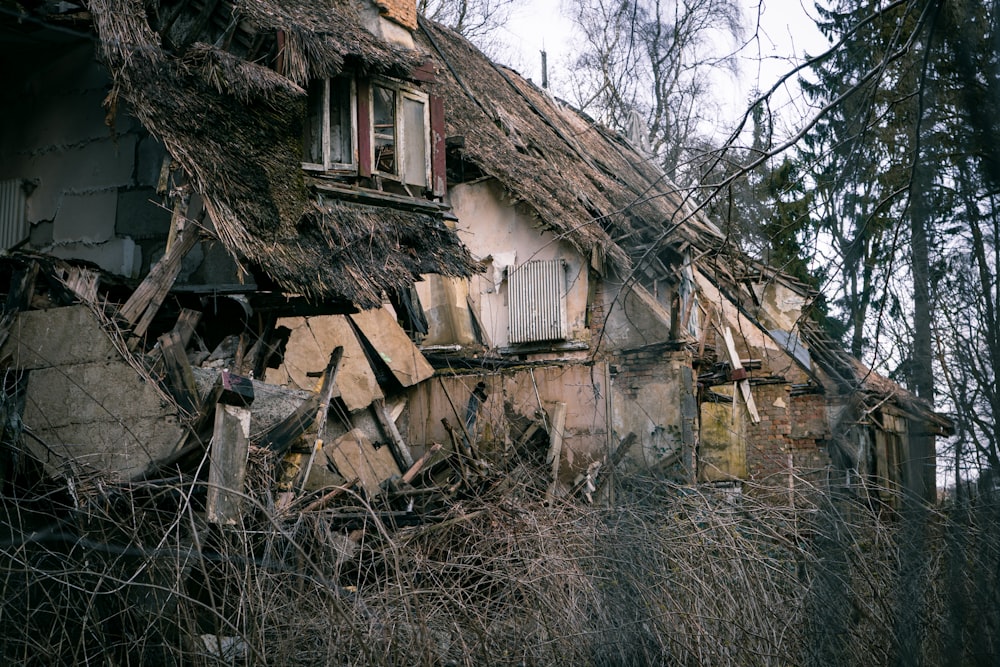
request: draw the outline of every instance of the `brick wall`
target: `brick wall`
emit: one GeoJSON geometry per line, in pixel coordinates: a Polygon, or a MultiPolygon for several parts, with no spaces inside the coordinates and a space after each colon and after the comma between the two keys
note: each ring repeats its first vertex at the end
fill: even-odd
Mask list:
{"type": "Polygon", "coordinates": [[[417,19],[416,0],[377,0],[376,4],[384,17],[397,23],[411,30],[416,30],[417,26],[417,19]]]}

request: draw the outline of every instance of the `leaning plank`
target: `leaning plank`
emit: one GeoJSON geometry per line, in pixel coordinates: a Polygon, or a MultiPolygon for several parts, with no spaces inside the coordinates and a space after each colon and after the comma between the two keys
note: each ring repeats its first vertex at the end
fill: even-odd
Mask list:
{"type": "Polygon", "coordinates": [[[432,457],[436,453],[441,450],[443,446],[439,443],[434,443],[406,472],[401,479],[401,483],[410,484],[414,480],[421,470],[432,457]]]}
{"type": "Polygon", "coordinates": [[[199,411],[199,402],[197,387],[194,377],[180,334],[174,332],[170,332],[161,336],[158,340],[165,367],[167,388],[169,392],[177,402],[179,407],[190,416],[196,416],[199,411]]]}
{"type": "Polygon", "coordinates": [[[748,380],[738,353],[736,349],[732,333],[730,328],[726,326],[722,330],[734,377],[743,397],[752,422],[756,424],[761,421],[759,416],[748,380]]]}
{"type": "Polygon", "coordinates": [[[279,455],[283,455],[314,422],[320,403],[321,398],[319,394],[312,394],[292,413],[253,439],[262,446],[270,448],[279,455]]]}
{"type": "Polygon", "coordinates": [[[557,402],[554,406],[551,420],[552,426],[550,433],[550,448],[547,454],[546,461],[550,463],[552,480],[547,493],[548,500],[554,498],[558,484],[564,433],[567,405],[563,402],[557,402]]]}
{"type": "Polygon", "coordinates": [[[153,267],[147,276],[120,310],[119,314],[133,329],[135,334],[141,336],[145,332],[180,272],[182,260],[197,242],[199,235],[198,228],[193,224],[188,224],[180,233],[176,242],[153,267]]]}
{"type": "Polygon", "coordinates": [[[412,386],[434,375],[434,370],[398,323],[393,315],[385,307],[349,315],[351,319],[381,358],[395,377],[405,387],[412,386]]]}
{"type": "Polygon", "coordinates": [[[240,514],[249,449],[250,410],[242,407],[226,405],[218,405],[215,414],[215,423],[210,448],[210,465],[206,506],[206,518],[211,523],[231,525],[238,523],[240,514]]]}
{"type": "Polygon", "coordinates": [[[177,333],[180,337],[181,344],[186,349],[202,316],[202,312],[192,309],[182,308],[179,315],[176,323],[172,331],[177,333]]]}
{"type": "Polygon", "coordinates": [[[407,469],[413,466],[414,462],[411,451],[401,435],[392,418],[388,413],[383,399],[376,399],[371,406],[372,411],[384,434],[388,439],[391,450],[400,468],[407,469]]]}
{"type": "Polygon", "coordinates": [[[337,346],[332,352],[323,376],[323,380],[320,393],[321,399],[316,418],[317,432],[313,447],[302,477],[300,490],[304,492],[317,452],[323,448],[323,437],[330,406],[336,387],[336,376],[344,350],[343,346],[337,346]]]}

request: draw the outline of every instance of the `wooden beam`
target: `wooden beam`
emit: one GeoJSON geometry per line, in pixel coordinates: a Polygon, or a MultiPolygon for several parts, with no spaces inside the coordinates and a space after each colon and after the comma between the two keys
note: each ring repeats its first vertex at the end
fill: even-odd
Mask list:
{"type": "Polygon", "coordinates": [[[179,274],[183,258],[194,247],[199,237],[198,227],[190,222],[180,233],[176,242],[153,267],[149,273],[125,304],[121,307],[119,314],[132,328],[137,337],[144,335],[150,323],[162,304],[163,300],[179,274]]]}
{"type": "Polygon", "coordinates": [[[307,464],[302,475],[300,491],[304,491],[312,467],[317,453],[323,446],[323,435],[331,402],[336,386],[336,376],[344,350],[343,346],[337,346],[332,352],[324,374],[320,392],[321,399],[316,417],[317,433],[307,464]]]}
{"type": "Polygon", "coordinates": [[[443,446],[439,443],[434,443],[406,472],[401,478],[401,482],[409,485],[434,454],[441,450],[443,446]]]}
{"type": "Polygon", "coordinates": [[[199,397],[193,373],[180,334],[175,332],[169,332],[158,339],[161,352],[165,367],[167,389],[176,401],[181,410],[191,417],[196,416],[199,412],[199,397]]]}
{"type": "Polygon", "coordinates": [[[219,405],[216,410],[213,434],[210,446],[210,463],[206,504],[206,517],[209,522],[218,524],[231,525],[239,523],[249,449],[250,410],[246,408],[227,405],[219,405]]]}
{"type": "Polygon", "coordinates": [[[738,352],[737,352],[730,327],[725,326],[722,330],[734,376],[740,378],[735,383],[738,387],[743,397],[752,422],[756,424],[761,421],[755,403],[748,379],[745,374],[738,352]],[[744,371],[739,374],[738,371],[744,371]]]}
{"type": "Polygon", "coordinates": [[[551,422],[552,426],[550,432],[550,447],[545,460],[551,465],[551,474],[552,480],[546,495],[549,500],[554,498],[558,483],[558,477],[561,460],[567,405],[563,402],[557,402],[554,407],[551,422]]]}
{"type": "Polygon", "coordinates": [[[374,401],[370,407],[384,434],[389,441],[389,445],[399,467],[404,470],[413,466],[414,462],[411,451],[398,430],[392,417],[388,414],[384,399],[379,398],[374,401]]]}

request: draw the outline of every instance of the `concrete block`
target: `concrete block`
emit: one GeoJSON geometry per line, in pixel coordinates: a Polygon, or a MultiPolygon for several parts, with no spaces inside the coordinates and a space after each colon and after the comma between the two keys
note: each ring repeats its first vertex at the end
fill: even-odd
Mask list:
{"type": "Polygon", "coordinates": [[[136,135],[119,136],[114,142],[110,138],[91,142],[82,146],[36,153],[21,163],[19,177],[38,180],[38,186],[27,199],[27,212],[30,223],[54,219],[64,192],[84,192],[131,185],[135,156],[136,135]]]}
{"type": "Polygon", "coordinates": [[[31,371],[28,380],[28,396],[24,416],[25,423],[34,428],[42,427],[51,428],[77,423],[110,422],[131,423],[141,418],[164,418],[176,412],[171,405],[162,400],[160,393],[123,360],[118,358],[109,361],[64,365],[31,371]]]}
{"type": "Polygon", "coordinates": [[[118,235],[138,240],[157,238],[165,239],[168,235],[171,216],[171,211],[158,204],[161,198],[157,194],[153,188],[142,188],[131,190],[119,190],[118,195],[116,223],[116,231],[118,235]]]}
{"type": "Polygon", "coordinates": [[[89,141],[110,138],[112,130],[105,123],[106,112],[102,105],[107,92],[99,88],[92,90],[79,90],[64,92],[58,97],[46,95],[29,99],[25,106],[26,116],[20,141],[27,150],[34,150],[77,145],[89,141]]]}
{"type": "Polygon", "coordinates": [[[29,451],[43,464],[47,474],[54,476],[97,472],[122,481],[136,478],[149,468],[151,463],[162,460],[178,450],[184,433],[174,417],[162,418],[143,418],[128,422],[98,422],[70,424],[58,427],[35,429],[35,434],[46,443],[46,448],[30,438],[26,440],[29,451]]]}
{"type": "Polygon", "coordinates": [[[48,250],[51,255],[64,259],[79,259],[93,262],[106,271],[128,277],[137,277],[141,268],[141,249],[129,238],[111,240],[97,245],[78,243],[58,245],[48,250]]]}
{"type": "Polygon", "coordinates": [[[89,308],[81,305],[49,310],[33,310],[19,313],[8,339],[0,349],[0,357],[12,356],[14,367],[31,370],[73,364],[102,363],[118,358],[119,354],[89,308]]]}
{"type": "Polygon", "coordinates": [[[81,194],[64,194],[54,221],[53,236],[54,242],[59,243],[78,241],[96,243],[107,241],[114,236],[116,215],[118,202],[118,194],[116,190],[106,190],[104,191],[81,194]]]}

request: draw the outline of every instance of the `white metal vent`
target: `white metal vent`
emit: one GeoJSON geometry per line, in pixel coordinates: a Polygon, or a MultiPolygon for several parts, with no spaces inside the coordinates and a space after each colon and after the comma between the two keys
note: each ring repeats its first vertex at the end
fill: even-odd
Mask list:
{"type": "Polygon", "coordinates": [[[567,323],[565,303],[566,282],[564,261],[560,260],[540,260],[525,263],[509,270],[508,292],[509,314],[509,340],[511,344],[565,339],[567,335],[567,323]]]}
{"type": "Polygon", "coordinates": [[[26,198],[21,179],[0,180],[0,249],[10,249],[26,239],[29,233],[25,208],[26,204],[26,198]]]}

